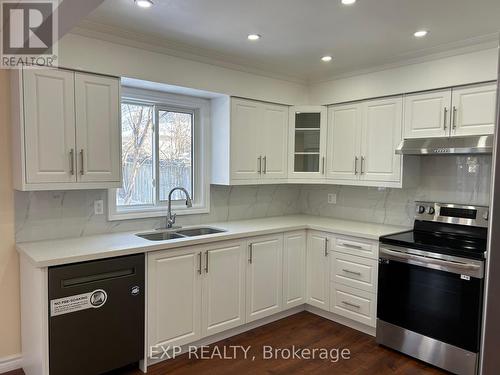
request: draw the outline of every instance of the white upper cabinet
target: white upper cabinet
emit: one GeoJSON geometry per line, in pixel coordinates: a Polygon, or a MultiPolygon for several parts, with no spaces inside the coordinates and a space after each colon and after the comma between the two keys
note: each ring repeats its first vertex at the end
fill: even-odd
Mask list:
{"type": "Polygon", "coordinates": [[[12,83],[13,142],[14,186],[16,190],[53,190],[110,188],[119,187],[121,183],[120,110],[119,79],[56,69],[25,69],[13,72],[12,83]]]}
{"type": "Polygon", "coordinates": [[[451,132],[451,136],[484,135],[494,133],[496,117],[496,106],[497,84],[484,84],[468,87],[454,88],[452,92],[452,101],[453,107],[451,132]]]}
{"type": "Polygon", "coordinates": [[[70,183],[76,181],[75,162],[75,115],[74,88],[74,76],[72,72],[59,70],[50,70],[33,69],[24,71],[23,75],[24,109],[24,133],[26,170],[25,180],[26,184],[39,183],[70,183]]]}
{"type": "Polygon", "coordinates": [[[120,114],[117,110],[117,105],[120,101],[119,94],[119,87],[116,79],[89,74],[75,73],[75,82],[76,114],[76,129],[77,151],[79,155],[79,181],[84,182],[111,182],[120,180],[120,129],[119,118],[120,114]]]}
{"type": "Polygon", "coordinates": [[[267,103],[237,98],[222,97],[212,100],[212,183],[226,185],[251,184],[261,184],[279,182],[287,178],[287,159],[288,151],[287,142],[288,120],[288,106],[267,103]]]}
{"type": "Polygon", "coordinates": [[[267,179],[282,179],[287,177],[287,149],[288,113],[288,107],[280,105],[276,105],[264,103],[262,110],[263,116],[258,137],[258,142],[260,145],[260,151],[259,156],[262,155],[262,178],[267,179]]]}
{"type": "Polygon", "coordinates": [[[402,139],[402,97],[387,99],[370,101],[365,103],[364,116],[362,128],[360,166],[360,179],[366,181],[396,182],[401,181],[401,173],[402,163],[401,156],[394,153],[402,139]]]}
{"type": "Polygon", "coordinates": [[[404,128],[405,138],[444,137],[448,135],[451,123],[451,90],[444,90],[436,91],[425,93],[413,94],[405,96],[405,124],[404,128]]]}
{"type": "Polygon", "coordinates": [[[299,106],[290,108],[289,145],[289,177],[301,179],[324,179],[326,172],[326,122],[327,112],[326,107],[320,106],[299,106]]]}
{"type": "Polygon", "coordinates": [[[362,116],[362,104],[356,103],[357,104],[342,105],[329,108],[328,117],[327,168],[327,177],[332,179],[343,180],[354,180],[358,179],[359,173],[358,167],[361,150],[360,149],[361,124],[362,116]]]}
{"type": "Polygon", "coordinates": [[[414,94],[405,95],[404,138],[418,138],[481,135],[493,134],[495,126],[496,102],[497,87],[495,83],[487,83],[414,94]]]}
{"type": "MultiPolygon", "coordinates": [[[[261,172],[261,157],[259,151],[259,126],[262,118],[260,109],[257,102],[250,101],[239,99],[233,99],[231,102],[231,127],[230,131],[231,137],[231,179],[248,179],[252,180],[259,179],[261,172]]],[[[217,152],[216,148],[213,152],[217,152]]]]}
{"type": "Polygon", "coordinates": [[[328,112],[327,177],[329,182],[340,184],[354,185],[402,187],[402,158],[394,153],[402,138],[402,97],[395,97],[386,99],[374,100],[330,107],[328,112]]]}

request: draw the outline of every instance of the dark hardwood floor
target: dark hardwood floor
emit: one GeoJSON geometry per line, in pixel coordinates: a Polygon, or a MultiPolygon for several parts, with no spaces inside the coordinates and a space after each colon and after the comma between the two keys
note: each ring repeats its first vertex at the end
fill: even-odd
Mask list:
{"type": "MultiPolygon", "coordinates": [[[[150,367],[148,371],[148,375],[160,375],[213,374],[220,375],[289,374],[386,375],[390,374],[401,375],[435,375],[447,373],[392,350],[377,345],[373,337],[307,312],[297,314],[210,345],[211,352],[216,346],[222,354],[224,348],[230,351],[231,346],[251,347],[245,360],[242,351],[238,351],[235,359],[194,359],[185,354],[174,359],[162,362],[150,367]],[[291,348],[294,344],[296,348],[350,349],[350,359],[339,359],[337,363],[327,359],[263,359],[263,346],[270,346],[276,349],[291,348]]],[[[115,375],[140,375],[143,373],[136,369],[123,369],[112,373],[115,375]]],[[[23,375],[21,371],[9,373],[9,375],[23,375]]]]}
{"type": "MultiPolygon", "coordinates": [[[[213,344],[209,348],[219,347],[221,353],[224,347],[228,348],[233,345],[252,346],[246,361],[241,351],[235,360],[214,359],[191,359],[185,354],[174,359],[159,363],[149,368],[148,374],[155,375],[174,374],[178,375],[189,374],[216,374],[220,375],[273,374],[365,374],[374,375],[401,374],[430,375],[445,374],[445,372],[386,348],[377,345],[373,337],[307,312],[300,313],[213,344]],[[270,346],[274,348],[289,348],[293,346],[305,348],[349,349],[351,354],[348,360],[339,359],[336,364],[326,359],[287,359],[263,359],[263,346],[270,346]],[[255,355],[255,360],[250,359],[255,355]]],[[[138,375],[142,372],[135,370],[124,371],[120,374],[133,375],[138,375]]]]}

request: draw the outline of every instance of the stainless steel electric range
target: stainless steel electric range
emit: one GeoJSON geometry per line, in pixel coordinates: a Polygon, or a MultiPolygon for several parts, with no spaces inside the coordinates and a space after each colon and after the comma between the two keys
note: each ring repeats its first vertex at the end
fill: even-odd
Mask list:
{"type": "Polygon", "coordinates": [[[377,322],[377,342],[381,344],[457,374],[469,375],[477,372],[483,297],[484,265],[487,245],[488,207],[471,206],[425,202],[417,202],[413,230],[386,236],[380,237],[377,322]]]}

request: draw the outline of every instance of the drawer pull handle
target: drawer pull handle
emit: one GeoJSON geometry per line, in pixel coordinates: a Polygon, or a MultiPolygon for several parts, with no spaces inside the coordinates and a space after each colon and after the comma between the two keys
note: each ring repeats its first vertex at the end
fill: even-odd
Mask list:
{"type": "Polygon", "coordinates": [[[358,305],[345,301],[343,301],[341,302],[347,306],[354,307],[352,308],[360,309],[361,307],[362,306],[358,305]]]}
{"type": "Polygon", "coordinates": [[[341,247],[342,246],[349,248],[360,250],[364,250],[364,248],[362,246],[358,245],[354,245],[346,243],[341,243],[341,247]]]}
{"type": "Polygon", "coordinates": [[[356,275],[359,276],[361,276],[361,273],[359,272],[353,271],[346,269],[342,269],[343,272],[356,275]]]}
{"type": "Polygon", "coordinates": [[[251,265],[253,261],[253,248],[252,244],[249,244],[249,257],[248,261],[251,265]]]}
{"type": "Polygon", "coordinates": [[[199,266],[198,270],[198,274],[202,275],[202,252],[199,252],[198,255],[199,266]]]}
{"type": "Polygon", "coordinates": [[[329,239],[327,238],[325,238],[324,254],[325,257],[329,256],[328,255],[328,243],[329,239]]]}

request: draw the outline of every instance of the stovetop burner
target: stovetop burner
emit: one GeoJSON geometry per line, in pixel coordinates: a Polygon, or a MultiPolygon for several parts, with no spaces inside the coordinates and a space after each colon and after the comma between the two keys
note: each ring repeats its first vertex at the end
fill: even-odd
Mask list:
{"type": "Polygon", "coordinates": [[[416,202],[416,215],[413,230],[380,237],[380,242],[386,244],[419,250],[474,259],[484,259],[487,246],[488,207],[483,207],[421,202],[416,202]]]}

